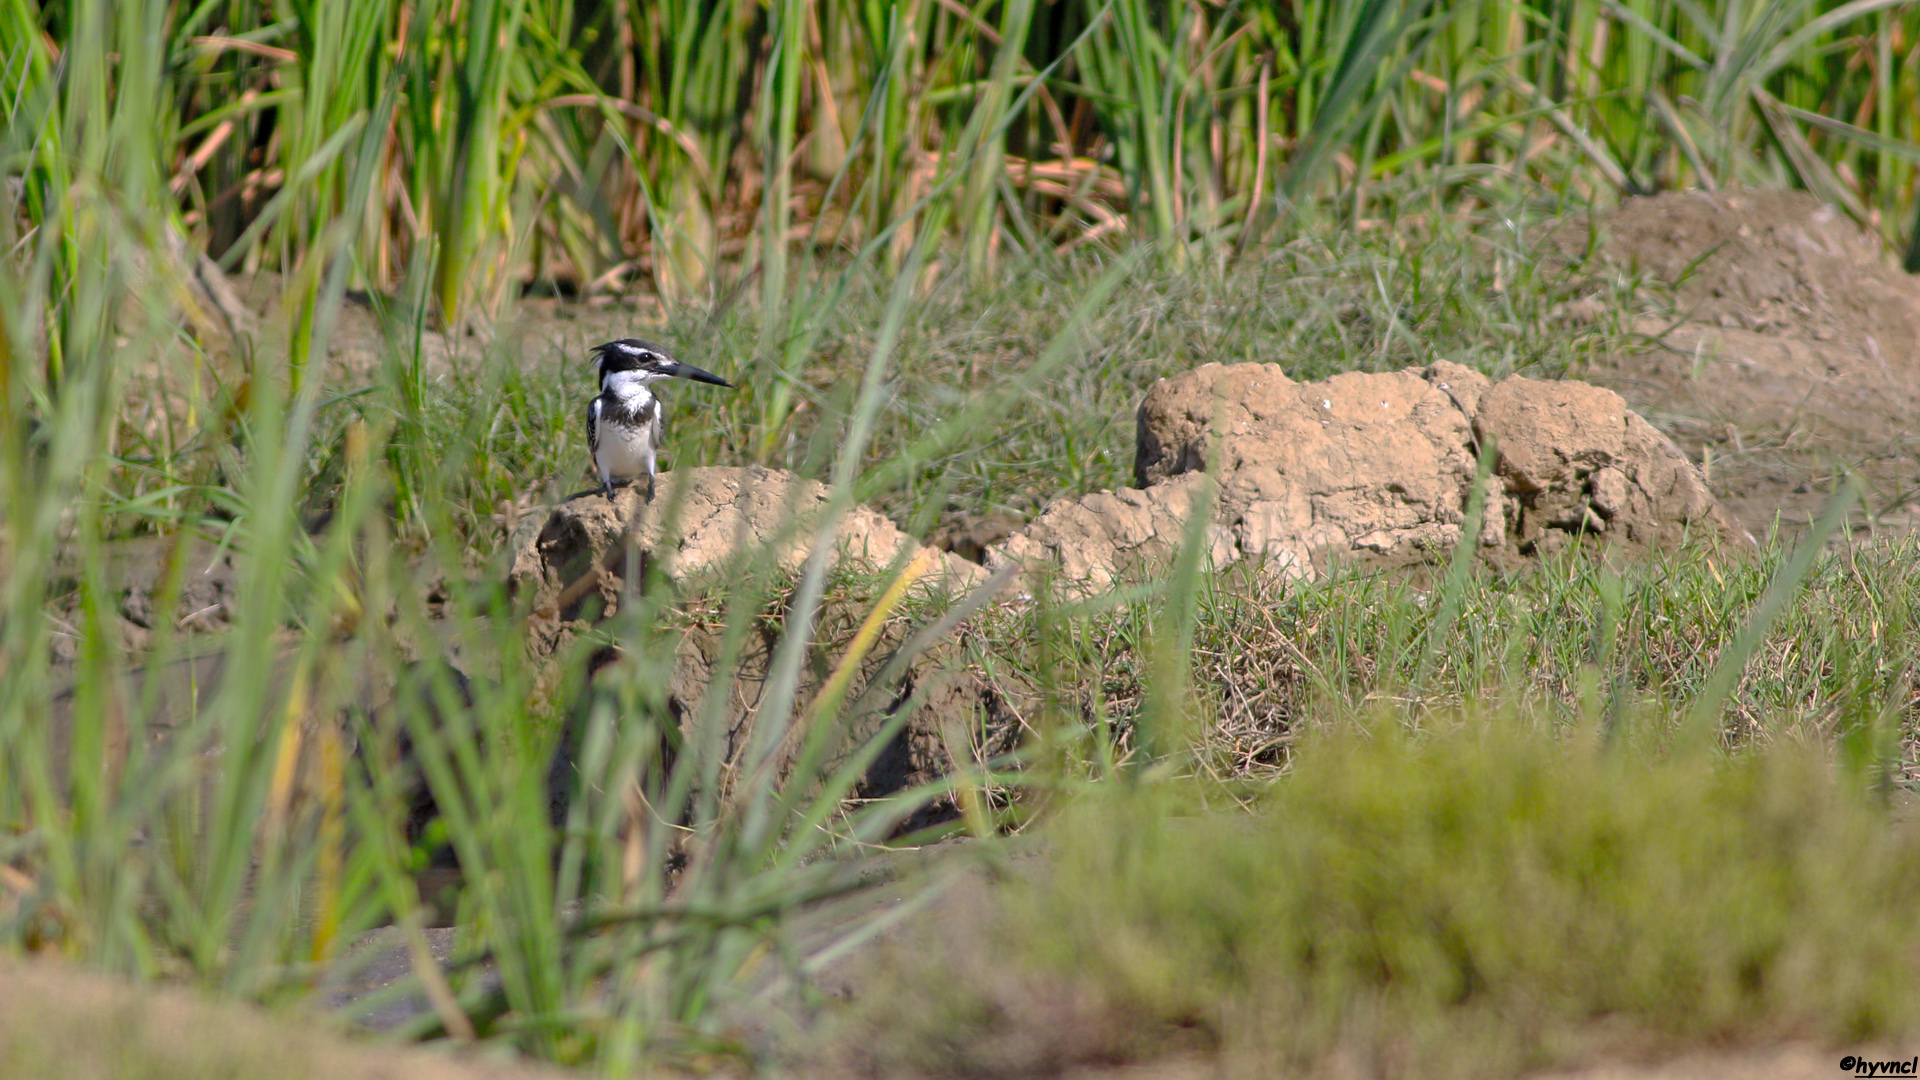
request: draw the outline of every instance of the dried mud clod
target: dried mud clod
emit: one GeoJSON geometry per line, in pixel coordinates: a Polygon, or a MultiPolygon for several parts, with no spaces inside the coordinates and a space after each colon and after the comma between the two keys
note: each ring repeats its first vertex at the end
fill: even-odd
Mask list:
{"type": "MultiPolygon", "coordinates": [[[[827,509],[827,487],[783,471],[749,467],[701,467],[662,473],[651,504],[636,485],[617,490],[612,499],[588,492],[524,520],[511,539],[510,588],[531,602],[538,640],[532,646],[537,656],[549,655],[565,633],[563,624],[580,619],[595,596],[615,605],[629,549],[681,587],[697,588],[730,572],[741,557],[771,548],[784,570],[797,573],[807,558],[817,521],[827,509]]],[[[920,546],[882,515],[858,505],[844,515],[835,533],[836,554],[844,565],[877,572],[902,563],[920,546]]],[[[963,559],[936,552],[928,584],[962,591],[984,580],[987,572],[963,559]]]]}
{"type": "MultiPolygon", "coordinates": [[[[745,561],[771,553],[786,573],[800,572],[829,501],[825,485],[780,470],[706,466],[661,474],[652,503],[637,489],[618,490],[613,499],[585,493],[525,522],[512,540],[511,586],[530,608],[529,647],[536,660],[552,656],[593,623],[617,611],[627,575],[653,567],[690,602],[724,583],[745,561]]],[[[889,795],[953,772],[957,760],[987,756],[1008,750],[1024,690],[995,682],[965,663],[962,645],[946,641],[916,659],[891,686],[878,683],[892,651],[904,643],[908,627],[897,617],[881,629],[878,640],[860,662],[847,700],[851,705],[836,715],[843,754],[876,735],[890,713],[912,697],[921,701],[911,720],[860,779],[855,795],[872,799],[889,795]]],[[[877,576],[923,554],[930,566],[916,588],[958,596],[986,581],[988,571],[953,554],[924,549],[880,514],[858,505],[842,516],[834,537],[835,573],[877,576]]],[[[733,674],[723,721],[729,756],[737,760],[746,747],[765,694],[777,638],[751,634],[733,674]]],[[[667,705],[671,714],[691,723],[714,683],[721,645],[718,630],[694,624],[681,635],[672,665],[667,705]]],[[[869,605],[830,594],[823,603],[796,701],[804,708],[839,664],[869,605]]],[[[604,649],[591,674],[617,671],[617,652],[604,649]]],[[[783,775],[801,745],[796,737],[775,766],[783,775]]]]}
{"type": "Polygon", "coordinates": [[[1155,384],[1139,409],[1135,474],[1140,487],[1056,501],[1024,532],[989,550],[989,567],[1009,560],[1097,587],[1138,574],[1177,551],[1207,472],[1217,475],[1220,493],[1205,537],[1214,566],[1258,558],[1272,572],[1309,578],[1333,563],[1381,566],[1416,564],[1446,558],[1462,540],[1478,454],[1485,444],[1498,448],[1479,543],[1488,559],[1504,563],[1558,549],[1575,536],[1597,536],[1642,552],[1671,547],[1689,537],[1743,543],[1688,459],[1611,391],[1583,384],[1511,377],[1497,384],[1469,369],[1443,361],[1427,368],[1380,374],[1348,373],[1317,383],[1295,383],[1276,364],[1209,365],[1155,384]]]}
{"type": "Polygon", "coordinates": [[[1643,552],[1677,547],[1691,537],[1737,543],[1745,539],[1720,510],[1697,470],[1674,445],[1610,391],[1578,382],[1538,381],[1515,376],[1493,386],[1481,397],[1474,421],[1476,436],[1497,446],[1497,469],[1502,485],[1497,498],[1510,509],[1500,544],[1521,555],[1553,550],[1575,535],[1599,534],[1643,552]]]}

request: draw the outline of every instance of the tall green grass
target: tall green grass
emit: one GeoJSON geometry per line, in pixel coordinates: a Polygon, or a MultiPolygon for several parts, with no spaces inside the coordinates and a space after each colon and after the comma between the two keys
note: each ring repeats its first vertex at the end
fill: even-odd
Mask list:
{"type": "MultiPolygon", "coordinates": [[[[1796,184],[1837,203],[1889,239],[1904,240],[1912,214],[1917,79],[1909,57],[1920,19],[1908,2],[1602,0],[1229,4],[1072,0],[1063,4],[714,0],[578,5],[569,0],[502,0],[477,6],[388,3],[136,7],[158,93],[144,169],[157,170],[183,223],[223,264],[293,270],[331,222],[356,217],[356,284],[391,292],[424,257],[445,319],[493,312],[512,289],[545,278],[590,291],[642,280],[666,297],[713,299],[755,282],[770,312],[788,299],[790,250],[850,250],[886,234],[894,269],[919,230],[958,241],[954,255],[981,274],[1005,256],[1130,237],[1152,240],[1176,266],[1191,252],[1240,253],[1301,215],[1328,211],[1365,226],[1417,188],[1453,210],[1512,207],[1547,195],[1591,200],[1679,187],[1796,184]],[[377,179],[364,198],[348,203],[345,147],[362,125],[378,136],[377,179]]],[[[88,5],[13,0],[0,27],[9,126],[42,127],[88,5]]],[[[119,83],[110,64],[93,99],[104,105],[119,83]]]]}
{"type": "MultiPolygon", "coordinates": [[[[549,668],[530,667],[498,553],[474,551],[471,496],[510,465],[487,460],[494,432],[524,422],[516,448],[554,452],[557,393],[496,354],[466,387],[487,409],[426,392],[420,345],[457,236],[439,253],[409,253],[413,290],[398,303],[376,297],[387,327],[372,385],[345,393],[322,366],[351,281],[377,262],[358,214],[338,215],[302,245],[280,322],[229,356],[175,324],[180,262],[152,141],[166,136],[167,72],[110,59],[164,57],[162,8],[83,6],[63,58],[73,72],[43,85],[37,124],[9,128],[8,158],[52,209],[20,234],[1,286],[11,413],[5,440],[5,691],[0,696],[0,936],[9,948],[50,952],[137,977],[178,977],[254,999],[301,998],[335,974],[348,946],[388,919],[414,959],[415,975],[396,993],[422,994],[432,1011],[415,1029],[611,1070],[727,1046],[717,1013],[761,956],[784,955],[783,915],[852,881],[848,866],[936,793],[925,792],[851,811],[844,798],[918,703],[851,699],[836,681],[815,701],[802,695],[837,517],[854,503],[933,234],[910,249],[856,383],[809,445],[805,464],[832,484],[833,497],[798,582],[776,571],[774,547],[746,552],[737,566],[707,713],[683,730],[662,696],[673,657],[669,591],[632,582],[621,617],[549,668]],[[106,574],[114,535],[140,522],[172,537],[205,536],[235,561],[230,630],[210,640],[174,620],[193,545],[172,548],[150,641],[135,651],[120,644],[117,584],[106,574]],[[359,765],[351,746],[393,737],[364,707],[383,681],[397,687],[383,722],[406,733],[465,875],[453,903],[463,930],[457,962],[444,973],[425,947],[416,851],[401,836],[405,775],[359,765]],[[719,723],[743,651],[773,610],[784,618],[747,755],[734,758],[719,723]],[[547,758],[566,722],[578,724],[577,792],[558,831],[548,826],[547,758]],[[124,452],[152,387],[170,390],[165,419],[195,425],[162,456],[124,452]],[[222,679],[168,690],[163,676],[212,651],[225,659],[222,679]],[[55,612],[73,610],[76,656],[62,675],[51,661],[55,612]],[[888,712],[875,738],[845,748],[840,722],[876,707],[888,712]],[[462,689],[434,659],[443,640],[457,641],[475,677],[462,689]],[[592,651],[617,644],[625,659],[580,690],[592,651]],[[12,363],[57,343],[44,366],[12,363]]],[[[315,197],[366,206],[383,183],[381,134],[401,122],[406,73],[385,73],[320,160],[344,167],[315,197]]],[[[990,595],[976,595],[947,610],[911,608],[922,632],[897,651],[887,679],[990,595]]],[[[1033,377],[1045,376],[1076,353],[1083,316],[1070,318],[1033,377]]],[[[1122,259],[1083,298],[1096,307],[1138,263],[1122,259]]],[[[958,429],[947,424],[906,447],[920,461],[958,429]]],[[[900,618],[898,589],[865,608],[870,619],[900,618]]],[[[472,190],[434,197],[436,206],[493,196],[472,190]]],[[[288,194],[266,231],[297,220],[288,194]]]]}
{"type": "MultiPolygon", "coordinates": [[[[470,279],[502,197],[456,132],[497,93],[510,58],[491,49],[521,9],[473,24],[465,48],[404,54],[415,73],[377,68],[348,114],[256,221],[292,253],[284,320],[229,357],[174,322],[180,305],[199,302],[172,275],[193,273],[169,240],[176,213],[161,170],[177,85],[167,61],[210,8],[171,28],[165,6],[90,4],[68,11],[57,69],[16,89],[5,149],[29,220],[8,216],[9,260],[0,279],[8,415],[0,442],[4,608],[0,629],[0,941],[138,977],[178,977],[254,999],[302,996],[332,974],[350,943],[389,918],[413,952],[415,980],[442,1033],[614,1071],[716,1042],[715,1010],[753,959],[779,947],[783,913],[845,887],[845,860],[884,837],[928,792],[845,814],[842,801],[915,704],[896,701],[877,738],[846,749],[834,720],[866,706],[799,695],[837,515],[845,513],[886,391],[891,344],[876,343],[821,469],[835,493],[806,572],[796,584],[775,571],[774,549],[743,554],[709,712],[727,699],[742,647],[771,607],[787,615],[749,757],[733,761],[712,715],[664,762],[658,749],[683,738],[661,695],[672,654],[661,583],[636,591],[606,635],[543,670],[530,667],[500,559],[474,558],[459,478],[481,469],[499,410],[450,415],[424,392],[420,352],[430,300],[485,295],[470,279]],[[440,213],[441,250],[406,253],[419,289],[391,315],[373,385],[344,395],[321,368],[350,283],[380,264],[362,214],[388,180],[386,134],[405,125],[404,87],[434,70],[457,79],[467,112],[426,117],[453,125],[419,207],[440,213]],[[424,948],[414,851],[401,836],[405,776],[358,765],[351,746],[389,736],[365,709],[382,681],[398,687],[383,723],[405,729],[461,867],[462,960],[443,974],[424,948]],[[139,651],[123,648],[109,549],[116,533],[143,519],[172,537],[205,536],[235,561],[231,629],[212,640],[175,620],[192,544],[168,554],[152,637],[139,651]],[[578,793],[558,834],[548,824],[547,758],[571,709],[581,724],[578,793]],[[194,425],[166,458],[127,453],[150,396],[161,392],[162,421],[194,425]],[[222,678],[169,689],[164,677],[210,651],[225,659],[222,678]],[[591,645],[620,644],[628,660],[581,692],[591,645]],[[457,642],[476,676],[463,691],[434,660],[444,639],[457,642]],[[51,661],[56,612],[66,610],[76,654],[62,675],[51,661]],[[311,530],[309,487],[320,484],[326,525],[311,530]],[[774,751],[797,741],[805,750],[789,773],[774,751]],[[430,616],[427,599],[441,573],[445,612],[430,616]],[[205,460],[194,477],[173,475],[190,451],[205,460]],[[754,781],[721,790],[733,766],[754,781]],[[302,218],[309,197],[332,209],[302,218]]],[[[316,51],[367,49],[362,9],[313,12],[316,51]]],[[[477,386],[510,406],[530,400],[521,372],[497,357],[477,386]]],[[[909,273],[886,305],[888,327],[904,322],[918,277],[909,273]]],[[[23,61],[49,47],[28,18],[20,23],[23,61]]],[[[282,41],[294,28],[277,25],[249,42],[282,41]]],[[[875,602],[875,619],[900,604],[897,592],[875,602]]]]}

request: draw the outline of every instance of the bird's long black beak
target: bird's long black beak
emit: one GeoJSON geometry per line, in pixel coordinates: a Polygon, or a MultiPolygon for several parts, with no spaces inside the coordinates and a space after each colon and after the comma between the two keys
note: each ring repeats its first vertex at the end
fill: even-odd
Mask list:
{"type": "Polygon", "coordinates": [[[666,371],[673,377],[730,388],[735,385],[714,374],[696,366],[683,362],[675,361],[666,371]]]}

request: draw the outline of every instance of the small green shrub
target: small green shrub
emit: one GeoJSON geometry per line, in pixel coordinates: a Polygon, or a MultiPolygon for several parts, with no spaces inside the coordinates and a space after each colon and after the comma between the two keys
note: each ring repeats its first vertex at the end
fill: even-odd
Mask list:
{"type": "Polygon", "coordinates": [[[1281,1069],[1391,1076],[1507,1075],[1603,1053],[1654,1054],[1696,1044],[1807,1038],[1849,1043],[1911,1030],[1920,953],[1920,848],[1875,805],[1836,780],[1818,751],[1791,746],[1729,759],[1602,749],[1597,738],[1554,739],[1513,722],[1465,722],[1450,730],[1412,732],[1386,718],[1366,729],[1353,724],[1305,741],[1292,776],[1260,797],[1251,813],[1186,814],[1195,794],[1115,786],[1074,802],[1049,834],[1050,867],[994,910],[987,948],[959,949],[914,999],[941,1002],[924,1032],[913,1015],[888,1017],[906,1028],[879,1044],[997,1055],[1024,1045],[1036,1061],[1130,1059],[1198,1045],[1247,1076],[1281,1069]]]}

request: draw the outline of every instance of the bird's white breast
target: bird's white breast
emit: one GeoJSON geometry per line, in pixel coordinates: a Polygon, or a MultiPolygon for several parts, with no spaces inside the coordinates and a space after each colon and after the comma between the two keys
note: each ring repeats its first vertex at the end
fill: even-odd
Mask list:
{"type": "Polygon", "coordinates": [[[630,480],[650,473],[649,464],[654,452],[654,423],[650,420],[637,423],[625,418],[641,415],[654,416],[659,405],[647,387],[648,380],[622,372],[608,376],[604,388],[607,394],[617,400],[619,408],[603,408],[596,402],[596,434],[595,465],[603,476],[616,481],[630,480]]]}
{"type": "Polygon", "coordinates": [[[615,480],[628,480],[645,474],[648,452],[651,448],[650,425],[631,426],[603,421],[598,426],[598,444],[595,455],[596,464],[602,473],[615,480]]]}

